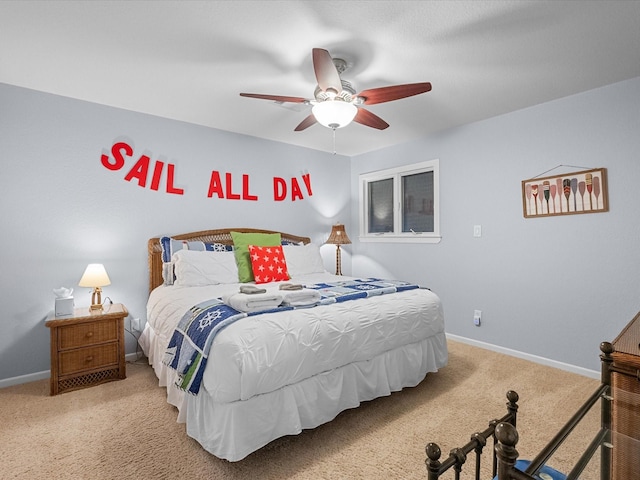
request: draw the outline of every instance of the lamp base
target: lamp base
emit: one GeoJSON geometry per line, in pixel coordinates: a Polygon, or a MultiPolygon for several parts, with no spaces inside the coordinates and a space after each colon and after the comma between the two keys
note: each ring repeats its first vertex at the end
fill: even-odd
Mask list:
{"type": "Polygon", "coordinates": [[[336,245],[337,249],[336,254],[336,275],[342,275],[341,268],[341,257],[340,244],[336,245]]]}
{"type": "Polygon", "coordinates": [[[94,287],[92,294],[90,310],[93,311],[101,311],[103,308],[101,297],[101,288],[99,287],[94,287]]]}

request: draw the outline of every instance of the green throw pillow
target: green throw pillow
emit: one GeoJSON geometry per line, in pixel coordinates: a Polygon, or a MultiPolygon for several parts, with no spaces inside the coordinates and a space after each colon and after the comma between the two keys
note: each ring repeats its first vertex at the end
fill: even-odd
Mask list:
{"type": "Polygon", "coordinates": [[[239,282],[244,283],[254,281],[254,276],[248,250],[248,245],[263,246],[277,246],[281,244],[281,235],[278,233],[273,234],[261,233],[241,233],[232,231],[231,234],[234,244],[234,251],[236,262],[238,269],[238,274],[239,282]]]}

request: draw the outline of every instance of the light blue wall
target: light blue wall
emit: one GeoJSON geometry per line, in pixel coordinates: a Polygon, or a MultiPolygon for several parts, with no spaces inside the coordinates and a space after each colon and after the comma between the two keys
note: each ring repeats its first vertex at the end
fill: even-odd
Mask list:
{"type": "Polygon", "coordinates": [[[413,142],[352,158],[352,269],[360,275],[396,275],[431,287],[443,300],[448,333],[593,370],[599,370],[599,343],[612,340],[640,308],[640,78],[627,81],[426,137],[413,142]],[[436,245],[415,244],[405,245],[359,243],[355,229],[358,224],[358,174],[436,158],[440,158],[441,243],[436,245]],[[560,165],[571,165],[550,171],[548,175],[599,167],[607,168],[610,212],[606,213],[523,219],[520,182],[560,165]],[[472,321],[475,308],[483,312],[483,326],[475,327],[472,321]],[[482,238],[473,238],[473,225],[482,225],[482,238]]]}
{"type": "MultiPolygon", "coordinates": [[[[315,243],[323,242],[333,222],[343,221],[354,244],[343,248],[343,272],[359,275],[392,276],[426,284],[442,297],[449,333],[597,371],[600,341],[612,339],[640,308],[640,195],[638,187],[640,176],[640,78],[422,138],[404,145],[347,158],[0,84],[0,197],[2,234],[0,292],[3,313],[0,317],[0,381],[49,370],[49,333],[43,321],[53,308],[53,287],[73,286],[78,306],[89,305],[90,291],[76,285],[87,263],[104,262],[112,281],[103,294],[128,306],[132,317],[144,318],[147,293],[146,241],[153,236],[212,228],[250,226],[310,235],[315,243]],[[441,170],[442,242],[437,245],[387,245],[358,243],[357,177],[359,173],[438,158],[441,170]],[[600,166],[608,169],[610,212],[597,214],[528,219],[522,218],[521,183],[561,164],[576,166],[552,171],[558,173],[600,166]],[[176,186],[185,189],[185,195],[177,196],[140,187],[123,177],[142,153],[176,165],[176,186]],[[211,171],[232,172],[238,191],[242,173],[250,176],[250,193],[259,196],[259,202],[211,199],[206,196],[211,171]],[[273,201],[273,176],[300,179],[305,172],[311,175],[313,195],[302,200],[273,201]],[[108,171],[100,164],[100,155],[122,138],[134,146],[134,155],[119,172],[108,171]],[[483,310],[483,325],[479,329],[472,324],[473,309],[483,310]],[[474,224],[482,225],[482,238],[472,237],[474,224]]],[[[326,268],[333,270],[335,249],[322,247],[326,268]]],[[[127,352],[135,351],[135,339],[128,334],[127,352]]]]}
{"type": "MultiPolygon", "coordinates": [[[[74,287],[77,307],[90,305],[90,290],[76,286],[88,262],[104,263],[113,284],[104,288],[104,295],[127,306],[132,317],[144,318],[148,291],[147,240],[154,236],[225,227],[248,227],[272,229],[309,236],[319,245],[325,240],[334,221],[346,222],[350,216],[349,158],[263,140],[0,84],[0,192],[2,243],[0,250],[0,290],[2,310],[0,325],[0,381],[49,370],[49,331],[43,323],[54,307],[53,287],[74,287]],[[142,154],[175,164],[175,188],[184,188],[184,195],[167,194],[164,181],[159,192],[149,189],[151,174],[146,189],[123,179],[142,154]],[[226,200],[206,197],[212,170],[233,173],[234,193],[241,193],[242,175],[249,174],[249,194],[258,196],[258,201],[226,200]],[[110,171],[101,164],[100,155],[109,152],[114,142],[125,138],[134,148],[134,154],[120,171],[110,171]],[[297,179],[305,199],[274,201],[273,178],[297,179]],[[301,176],[309,173],[313,196],[309,196],[301,176]]],[[[328,270],[333,270],[335,250],[328,246],[321,248],[328,270]]],[[[127,333],[127,352],[135,351],[135,339],[127,333]]],[[[351,271],[345,258],[345,273],[351,271]]]]}

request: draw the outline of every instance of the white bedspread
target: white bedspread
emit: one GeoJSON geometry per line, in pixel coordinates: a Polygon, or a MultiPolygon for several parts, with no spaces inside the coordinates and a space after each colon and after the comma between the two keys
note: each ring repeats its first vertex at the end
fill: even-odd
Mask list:
{"type": "MultiPolygon", "coordinates": [[[[279,312],[244,318],[227,327],[218,334],[211,349],[203,380],[204,389],[218,403],[246,400],[256,395],[270,392],[279,388],[356,361],[368,360],[381,353],[409,343],[414,343],[445,330],[439,299],[431,290],[421,289],[305,309],[279,312]]],[[[170,338],[174,328],[186,310],[200,301],[224,295],[237,286],[217,285],[204,287],[160,287],[152,292],[148,305],[148,321],[155,332],[170,338]]],[[[344,280],[346,277],[324,276],[322,280],[344,280]]],[[[310,283],[297,278],[297,283],[310,283]]]]}
{"type": "MultiPolygon", "coordinates": [[[[445,365],[448,358],[442,306],[438,296],[426,288],[304,309],[259,315],[240,320],[221,331],[215,338],[199,395],[189,395],[174,387],[175,372],[161,363],[163,355],[174,328],[186,310],[199,302],[239,291],[239,285],[216,285],[203,287],[159,287],[150,294],[147,307],[148,323],[139,341],[158,377],[160,385],[167,387],[167,401],[179,408],[178,421],[187,423],[187,433],[212,454],[230,461],[238,461],[278,437],[300,433],[302,429],[313,428],[333,419],[338,413],[361,403],[420,383],[428,372],[434,372],[445,365]]],[[[350,277],[315,274],[305,277],[297,277],[290,281],[303,284],[346,280],[350,277]]],[[[268,288],[278,288],[275,283],[268,288]]]]}

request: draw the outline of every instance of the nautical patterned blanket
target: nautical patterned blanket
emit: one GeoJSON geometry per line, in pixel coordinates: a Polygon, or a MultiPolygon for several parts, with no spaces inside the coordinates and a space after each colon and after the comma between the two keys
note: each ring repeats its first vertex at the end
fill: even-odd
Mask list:
{"type": "MultiPolygon", "coordinates": [[[[247,313],[239,311],[225,304],[220,297],[197,304],[190,308],[183,316],[176,328],[168,345],[163,362],[178,373],[177,387],[191,394],[197,394],[200,388],[210,348],[216,335],[225,327],[243,318],[255,315],[295,309],[291,306],[282,306],[263,311],[247,313]]],[[[339,282],[310,284],[303,287],[318,290],[322,299],[314,306],[324,305],[420,288],[418,285],[402,281],[371,278],[365,278],[339,282]]],[[[299,308],[310,308],[307,306],[299,308]]]]}
{"type": "Polygon", "coordinates": [[[197,394],[201,385],[203,372],[206,366],[208,354],[215,335],[226,326],[248,315],[232,308],[224,303],[219,297],[198,304],[192,307],[185,313],[175,329],[164,356],[163,363],[177,371],[178,375],[176,386],[181,389],[193,394],[197,394]]]}
{"type": "Polygon", "coordinates": [[[339,282],[310,284],[305,286],[305,288],[314,289],[319,291],[321,295],[321,299],[319,304],[327,304],[368,297],[391,293],[420,288],[418,285],[396,280],[386,280],[374,278],[364,278],[339,282]]]}

